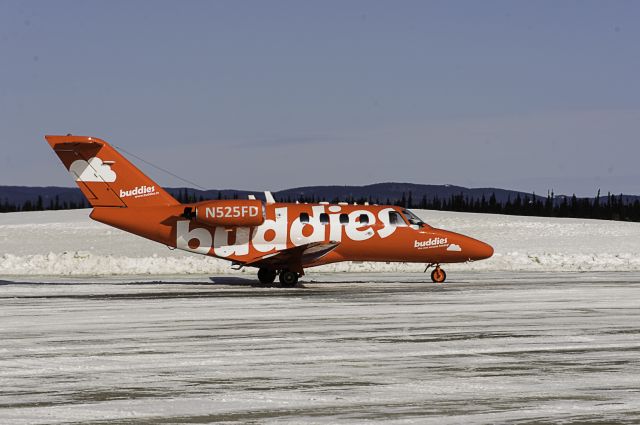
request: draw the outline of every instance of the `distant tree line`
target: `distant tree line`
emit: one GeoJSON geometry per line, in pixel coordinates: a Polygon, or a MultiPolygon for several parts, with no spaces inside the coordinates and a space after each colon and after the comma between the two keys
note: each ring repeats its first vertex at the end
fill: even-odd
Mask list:
{"type": "MultiPolygon", "coordinates": [[[[596,198],[578,198],[574,195],[570,197],[555,197],[553,193],[549,193],[546,198],[534,195],[518,195],[503,202],[497,200],[494,192],[487,199],[484,195],[479,198],[469,197],[461,193],[445,198],[423,196],[416,200],[410,192],[403,193],[400,199],[383,199],[371,196],[367,197],[341,199],[335,198],[328,200],[332,203],[344,202],[362,204],[394,205],[411,208],[464,212],[534,216],[584,218],[640,222],[640,200],[626,200],[623,195],[613,195],[609,193],[606,197],[601,197],[599,190],[596,198]]],[[[21,204],[10,203],[6,198],[0,204],[0,212],[55,210],[86,208],[89,206],[84,199],[77,201],[61,201],[57,196],[46,203],[39,195],[35,202],[28,200],[21,204]]],[[[172,193],[180,203],[193,203],[207,200],[199,193],[186,189],[172,193]]],[[[301,196],[294,198],[288,196],[277,200],[284,202],[316,203],[325,200],[310,196],[301,196]]],[[[227,195],[219,191],[213,199],[238,199],[238,194],[227,195]]]]}
{"type": "Polygon", "coordinates": [[[61,201],[58,196],[55,197],[47,202],[44,201],[42,196],[38,196],[35,201],[29,200],[19,203],[11,202],[6,198],[0,202],[0,213],[5,212],[35,211],[54,210],[80,209],[89,207],[89,204],[83,199],[76,201],[61,201]]]}
{"type": "Polygon", "coordinates": [[[237,193],[229,195],[225,194],[221,191],[217,191],[217,196],[210,198],[206,198],[201,194],[196,193],[196,191],[191,191],[187,188],[176,191],[174,191],[170,194],[177,200],[181,203],[192,203],[201,202],[205,200],[221,200],[240,199],[237,193]]]}
{"type": "MultiPolygon", "coordinates": [[[[575,194],[570,197],[556,197],[551,193],[545,198],[533,194],[520,196],[519,193],[513,200],[509,196],[505,202],[498,201],[494,193],[487,199],[484,195],[479,198],[469,197],[462,194],[454,194],[447,198],[440,198],[436,196],[429,198],[425,195],[416,200],[411,192],[403,193],[401,199],[395,200],[375,198],[371,196],[366,198],[331,199],[332,203],[343,202],[363,204],[365,203],[374,204],[395,205],[407,208],[431,209],[433,210],[531,216],[585,218],[611,220],[640,222],[640,200],[626,201],[623,195],[614,195],[610,193],[605,197],[601,197],[599,190],[596,198],[577,198],[575,194]]],[[[320,201],[314,197],[306,197],[302,196],[297,199],[288,198],[280,201],[289,202],[294,201],[314,203],[320,201]]]]}

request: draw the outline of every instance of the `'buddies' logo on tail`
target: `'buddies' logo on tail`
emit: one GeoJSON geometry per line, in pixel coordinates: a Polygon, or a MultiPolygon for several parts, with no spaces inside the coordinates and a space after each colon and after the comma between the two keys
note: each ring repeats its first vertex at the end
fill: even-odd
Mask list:
{"type": "Polygon", "coordinates": [[[155,186],[147,186],[143,185],[130,190],[123,190],[121,189],[119,194],[121,198],[130,197],[132,196],[136,198],[151,196],[160,194],[156,191],[155,186]]]}

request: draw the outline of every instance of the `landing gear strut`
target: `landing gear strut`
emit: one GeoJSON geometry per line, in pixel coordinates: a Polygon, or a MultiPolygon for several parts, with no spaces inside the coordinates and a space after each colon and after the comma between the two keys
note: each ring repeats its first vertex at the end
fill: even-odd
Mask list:
{"type": "Polygon", "coordinates": [[[436,265],[434,270],[432,271],[431,276],[432,281],[439,284],[444,282],[446,279],[446,275],[445,270],[441,269],[439,265],[436,265]]]}
{"type": "Polygon", "coordinates": [[[260,268],[258,271],[258,277],[259,281],[263,284],[268,285],[272,284],[275,280],[277,274],[275,270],[270,269],[266,268],[260,268]]]}
{"type": "Polygon", "coordinates": [[[282,287],[284,287],[288,288],[293,287],[297,284],[299,276],[297,272],[292,271],[285,269],[280,272],[279,279],[282,287]]]}

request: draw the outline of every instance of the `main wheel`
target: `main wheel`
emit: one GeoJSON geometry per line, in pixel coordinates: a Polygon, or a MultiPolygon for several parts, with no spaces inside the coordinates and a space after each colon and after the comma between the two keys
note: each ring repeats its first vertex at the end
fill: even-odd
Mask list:
{"type": "Polygon", "coordinates": [[[431,278],[433,282],[438,283],[443,283],[446,279],[446,272],[439,267],[437,267],[432,271],[431,276],[431,278]]]}
{"type": "Polygon", "coordinates": [[[257,274],[259,281],[263,284],[272,284],[275,280],[277,274],[275,270],[270,269],[266,268],[260,268],[258,271],[258,276],[257,274]]]}
{"type": "Polygon", "coordinates": [[[298,280],[298,273],[288,270],[283,270],[280,272],[279,279],[282,287],[293,287],[297,284],[298,280]]]}

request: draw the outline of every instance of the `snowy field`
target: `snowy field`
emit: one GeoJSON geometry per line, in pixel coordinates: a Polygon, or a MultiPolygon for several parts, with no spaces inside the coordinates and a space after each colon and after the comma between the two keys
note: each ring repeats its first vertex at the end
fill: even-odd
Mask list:
{"type": "Polygon", "coordinates": [[[72,424],[251,423],[431,423],[435,424],[514,423],[640,423],[640,272],[543,273],[537,272],[458,272],[448,285],[424,284],[424,274],[316,274],[299,289],[253,288],[254,280],[244,276],[184,277],[155,282],[150,276],[137,283],[120,277],[94,278],[86,285],[82,279],[66,278],[65,283],[43,284],[30,277],[0,282],[0,424],[72,424]]]}
{"type": "Polygon", "coordinates": [[[228,262],[177,251],[89,220],[87,211],[0,214],[0,424],[301,423],[585,423],[640,422],[640,224],[418,211],[429,224],[473,236],[491,243],[497,252],[492,259],[472,264],[447,265],[448,284],[432,285],[421,264],[338,264],[311,270],[298,289],[257,287],[253,272],[230,274],[228,262]]]}
{"type": "MultiPolygon", "coordinates": [[[[89,210],[0,214],[0,276],[32,275],[53,276],[156,275],[233,273],[229,262],[175,250],[93,221],[88,218],[89,210]]],[[[491,259],[470,264],[446,265],[447,271],[481,270],[496,271],[640,271],[640,223],[632,223],[589,220],[507,216],[418,210],[420,217],[433,226],[459,232],[490,243],[495,249],[495,255],[491,259]]],[[[321,272],[351,271],[356,272],[417,272],[425,269],[422,264],[340,263],[309,270],[321,272]]]]}

